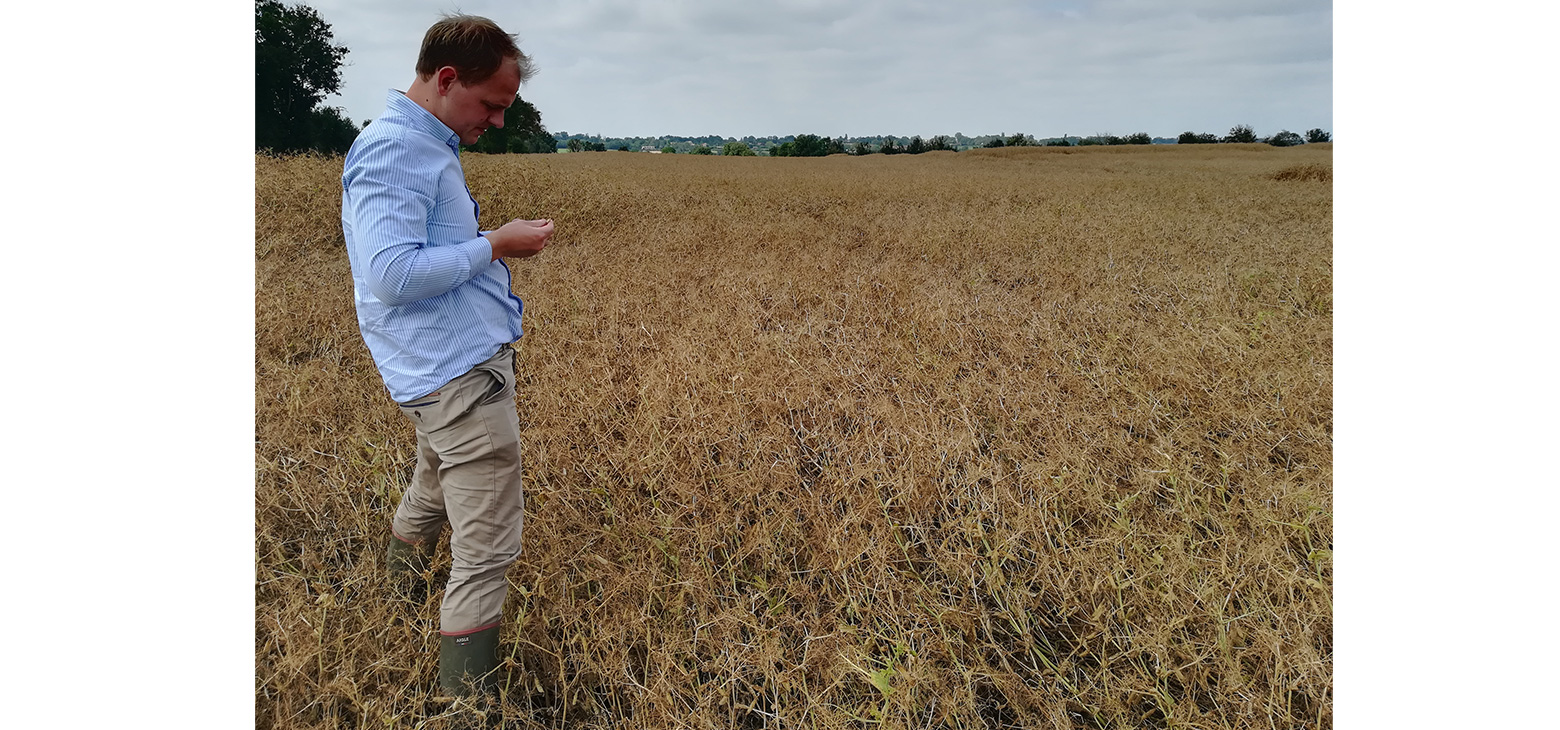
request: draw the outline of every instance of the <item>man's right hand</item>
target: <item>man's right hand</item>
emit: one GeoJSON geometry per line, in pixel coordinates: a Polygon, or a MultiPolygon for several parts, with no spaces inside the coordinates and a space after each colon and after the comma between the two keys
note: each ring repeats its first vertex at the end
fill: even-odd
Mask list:
{"type": "Polygon", "coordinates": [[[537,254],[547,245],[554,231],[553,221],[549,219],[534,220],[515,219],[486,236],[492,248],[492,260],[506,257],[523,258],[537,254]]]}

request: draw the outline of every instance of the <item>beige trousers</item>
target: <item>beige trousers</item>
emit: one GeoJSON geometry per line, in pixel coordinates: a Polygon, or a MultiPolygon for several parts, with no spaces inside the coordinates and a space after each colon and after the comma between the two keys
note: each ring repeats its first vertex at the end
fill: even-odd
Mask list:
{"type": "Polygon", "coordinates": [[[514,349],[505,344],[493,357],[425,397],[398,405],[416,427],[418,459],[410,486],[404,494],[391,524],[396,538],[417,545],[436,539],[445,520],[451,525],[452,566],[441,607],[441,634],[459,636],[498,625],[508,585],[504,572],[520,555],[524,511],[518,417],[515,405],[514,349]]]}

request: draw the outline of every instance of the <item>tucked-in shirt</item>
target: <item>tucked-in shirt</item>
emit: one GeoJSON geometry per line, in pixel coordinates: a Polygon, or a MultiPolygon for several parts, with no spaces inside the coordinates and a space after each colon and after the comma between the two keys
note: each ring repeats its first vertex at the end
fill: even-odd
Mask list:
{"type": "Polygon", "coordinates": [[[493,356],[500,347],[521,337],[522,301],[512,293],[511,273],[502,260],[492,260],[492,248],[478,229],[478,207],[467,187],[460,162],[458,135],[398,90],[388,92],[386,111],[361,132],[346,156],[342,181],[342,225],[352,272],[356,309],[361,332],[392,399],[404,403],[423,397],[493,356]]]}

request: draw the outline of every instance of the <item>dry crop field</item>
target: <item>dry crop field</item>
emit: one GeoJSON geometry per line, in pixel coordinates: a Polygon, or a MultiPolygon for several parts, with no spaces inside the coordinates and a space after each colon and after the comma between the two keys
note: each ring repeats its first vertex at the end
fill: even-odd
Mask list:
{"type": "Polygon", "coordinates": [[[505,727],[786,728],[1323,728],[1332,726],[1331,144],[1284,149],[1253,145],[998,149],[892,157],[736,158],[609,153],[463,157],[485,229],[516,217],[556,219],[556,239],[540,257],[509,263],[526,308],[518,361],[527,497],[523,556],[509,571],[503,692],[495,705],[436,698],[438,590],[424,602],[399,601],[386,585],[381,556],[390,517],[414,464],[412,429],[389,401],[357,329],[339,219],[341,158],[256,158],[256,727],[265,728],[505,727]]]}

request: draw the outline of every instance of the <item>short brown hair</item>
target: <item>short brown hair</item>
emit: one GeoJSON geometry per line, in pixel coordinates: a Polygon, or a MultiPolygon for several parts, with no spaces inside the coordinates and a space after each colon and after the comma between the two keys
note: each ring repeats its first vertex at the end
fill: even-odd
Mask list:
{"type": "Polygon", "coordinates": [[[483,17],[468,15],[445,15],[425,33],[416,67],[419,78],[427,79],[444,66],[454,67],[458,81],[467,86],[484,82],[496,73],[506,58],[517,58],[521,82],[527,81],[534,73],[531,61],[517,46],[515,36],[507,34],[492,21],[483,17]]]}

